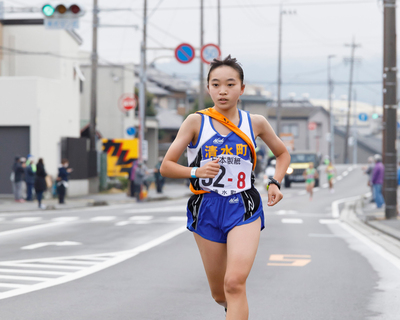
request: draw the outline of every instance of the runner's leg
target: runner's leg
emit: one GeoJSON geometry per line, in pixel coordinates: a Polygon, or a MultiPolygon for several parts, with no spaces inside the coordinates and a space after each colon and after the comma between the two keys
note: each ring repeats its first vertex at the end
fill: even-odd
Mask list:
{"type": "Polygon", "coordinates": [[[260,237],[261,219],[258,219],[251,223],[235,227],[228,233],[227,248],[227,265],[224,284],[228,307],[226,319],[229,320],[247,320],[249,315],[248,304],[246,294],[246,281],[252,267],[256,254],[260,237]]]}
{"type": "Polygon", "coordinates": [[[227,260],[227,245],[223,243],[214,242],[203,238],[197,234],[193,232],[201,256],[208,280],[211,291],[212,296],[218,304],[226,307],[226,299],[224,291],[224,280],[226,268],[227,260]]]}

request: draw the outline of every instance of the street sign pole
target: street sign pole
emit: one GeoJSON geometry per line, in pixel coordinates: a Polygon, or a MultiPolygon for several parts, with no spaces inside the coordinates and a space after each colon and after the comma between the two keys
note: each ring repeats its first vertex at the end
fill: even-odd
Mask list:
{"type": "Polygon", "coordinates": [[[383,93],[384,132],[383,151],[383,163],[385,167],[383,193],[385,200],[385,215],[386,219],[396,218],[397,214],[397,162],[395,141],[397,125],[397,73],[396,50],[396,0],[384,0],[384,46],[383,93]]]}

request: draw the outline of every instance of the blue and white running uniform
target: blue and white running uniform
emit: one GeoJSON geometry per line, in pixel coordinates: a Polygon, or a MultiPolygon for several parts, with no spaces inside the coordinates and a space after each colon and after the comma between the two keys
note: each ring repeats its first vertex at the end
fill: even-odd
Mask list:
{"type": "MultiPolygon", "coordinates": [[[[225,243],[229,232],[233,227],[252,222],[261,217],[262,225],[260,229],[264,229],[264,217],[261,198],[258,192],[254,187],[255,178],[252,169],[253,160],[249,147],[244,140],[232,131],[227,135],[221,135],[215,129],[209,116],[201,114],[202,120],[199,136],[196,145],[190,143],[187,149],[189,167],[200,167],[219,157],[220,171],[214,178],[202,178],[190,179],[194,189],[208,191],[209,193],[194,195],[189,199],[187,209],[188,221],[187,225],[188,229],[211,241],[225,243]]],[[[256,146],[249,113],[238,109],[240,118],[238,127],[249,137],[252,143],[256,146]]]]}

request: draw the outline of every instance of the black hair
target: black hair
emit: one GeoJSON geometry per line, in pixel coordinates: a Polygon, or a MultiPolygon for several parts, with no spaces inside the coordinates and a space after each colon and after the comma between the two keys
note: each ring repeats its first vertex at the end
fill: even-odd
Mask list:
{"type": "Polygon", "coordinates": [[[210,75],[213,70],[219,67],[224,66],[228,66],[234,69],[238,72],[241,83],[243,86],[244,78],[244,72],[240,64],[241,63],[238,63],[236,58],[232,58],[229,54],[225,59],[221,60],[215,59],[211,62],[209,71],[207,77],[207,84],[209,81],[210,75]]]}

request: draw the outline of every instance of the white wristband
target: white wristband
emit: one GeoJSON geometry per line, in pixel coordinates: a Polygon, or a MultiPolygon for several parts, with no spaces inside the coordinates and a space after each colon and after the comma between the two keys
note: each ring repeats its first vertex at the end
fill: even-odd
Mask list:
{"type": "Polygon", "coordinates": [[[196,175],[196,170],[199,168],[197,167],[193,167],[191,170],[191,177],[193,178],[197,178],[196,175]]]}

